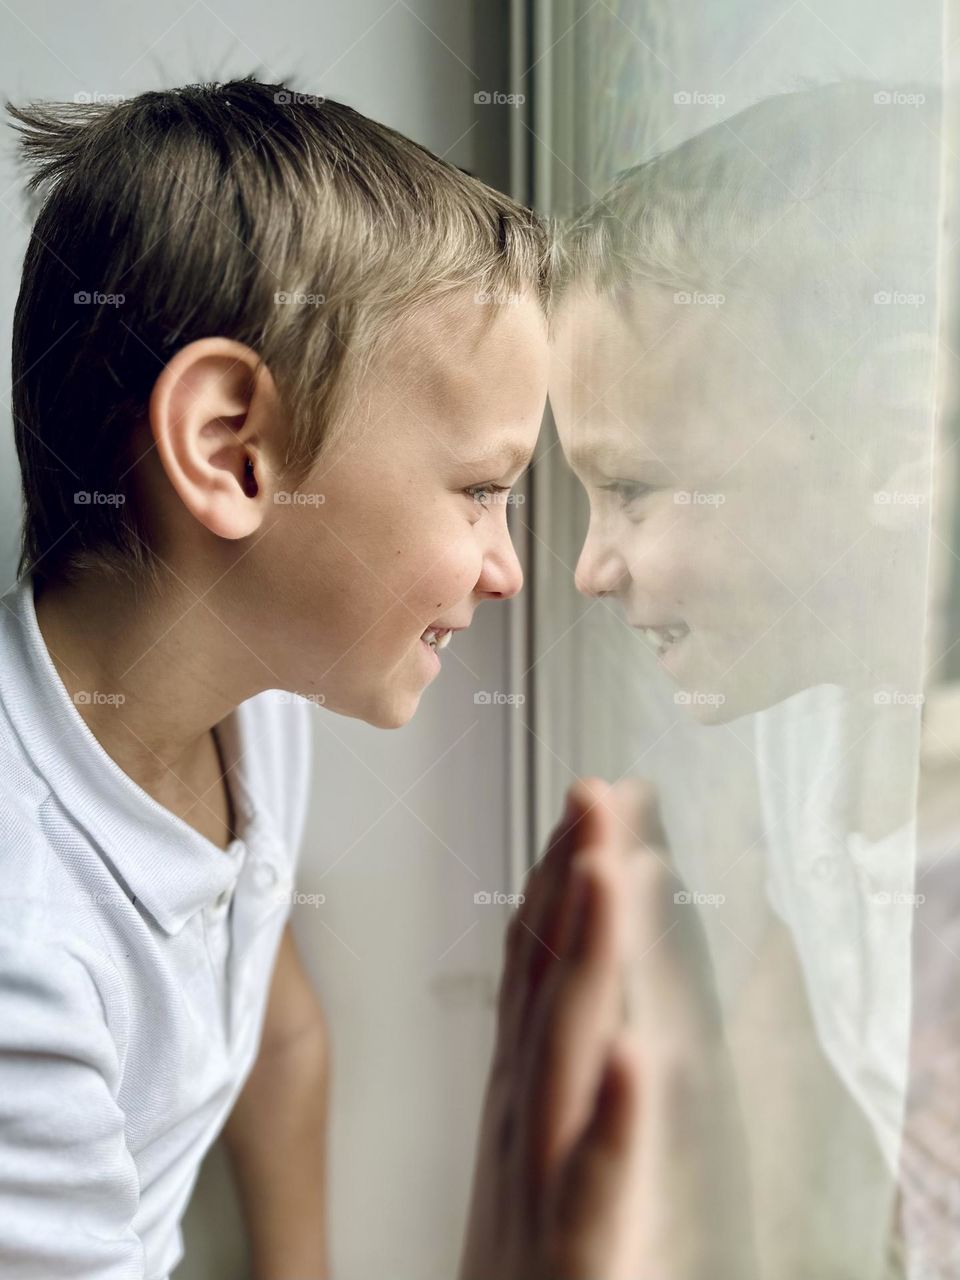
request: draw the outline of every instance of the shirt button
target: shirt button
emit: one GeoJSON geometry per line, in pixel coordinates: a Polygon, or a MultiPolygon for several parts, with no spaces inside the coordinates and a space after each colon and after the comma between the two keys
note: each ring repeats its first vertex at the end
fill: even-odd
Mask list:
{"type": "Polygon", "coordinates": [[[825,884],[833,884],[837,881],[839,874],[838,858],[833,855],[825,854],[817,857],[809,866],[809,872],[815,880],[825,884]]]}
{"type": "Polygon", "coordinates": [[[225,905],[229,901],[230,895],[229,889],[224,889],[218,896],[216,900],[217,905],[221,907],[225,905]]]}
{"type": "Polygon", "coordinates": [[[257,865],[255,873],[256,884],[259,888],[268,889],[276,885],[279,878],[279,874],[277,868],[271,863],[264,861],[260,861],[257,865]]]}

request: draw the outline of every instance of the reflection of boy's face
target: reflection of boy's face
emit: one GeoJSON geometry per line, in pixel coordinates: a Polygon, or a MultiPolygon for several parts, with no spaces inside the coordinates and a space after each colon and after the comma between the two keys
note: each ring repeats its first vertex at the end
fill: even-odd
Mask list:
{"type": "Polygon", "coordinates": [[[624,316],[610,300],[580,293],[564,302],[552,351],[550,398],[564,454],[590,497],[590,525],[576,570],[576,587],[586,595],[615,597],[632,628],[670,628],[650,641],[659,649],[659,663],[690,697],[690,710],[701,720],[718,722],[767,706],[798,689],[830,678],[845,649],[842,586],[828,571],[848,547],[837,527],[837,443],[819,438],[829,434],[785,416],[795,400],[730,305],[677,304],[672,291],[651,287],[634,296],[631,317],[624,316]]]}

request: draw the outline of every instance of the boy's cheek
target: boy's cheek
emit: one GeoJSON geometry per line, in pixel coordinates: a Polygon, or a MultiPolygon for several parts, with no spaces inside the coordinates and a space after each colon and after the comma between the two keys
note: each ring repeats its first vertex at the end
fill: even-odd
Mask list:
{"type": "Polygon", "coordinates": [[[393,550],[392,585],[414,607],[421,601],[429,622],[471,593],[480,575],[483,556],[471,531],[466,538],[461,529],[447,525],[430,528],[401,548],[399,544],[393,550]]]}
{"type": "Polygon", "coordinates": [[[678,548],[670,543],[671,533],[664,533],[659,537],[655,534],[648,539],[632,539],[632,545],[628,546],[625,561],[634,591],[658,601],[667,601],[669,597],[686,596],[690,565],[678,548]]]}

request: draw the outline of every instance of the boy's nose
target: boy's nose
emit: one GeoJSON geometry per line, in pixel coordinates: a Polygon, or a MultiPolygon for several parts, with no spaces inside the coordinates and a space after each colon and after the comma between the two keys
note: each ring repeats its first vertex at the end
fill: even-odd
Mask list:
{"type": "Polygon", "coordinates": [[[524,579],[522,569],[512,542],[508,538],[505,545],[500,545],[485,556],[482,572],[476,588],[476,595],[490,599],[508,599],[517,595],[522,588],[524,579]]]}
{"type": "Polygon", "coordinates": [[[619,594],[622,590],[628,577],[627,568],[621,556],[611,547],[598,547],[591,545],[589,537],[581,552],[575,572],[575,584],[578,591],[587,597],[599,597],[619,594]]]}

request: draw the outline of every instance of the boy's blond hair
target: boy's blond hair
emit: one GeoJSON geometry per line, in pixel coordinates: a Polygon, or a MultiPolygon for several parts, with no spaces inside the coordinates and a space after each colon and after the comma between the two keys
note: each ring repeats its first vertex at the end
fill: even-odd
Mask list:
{"type": "Polygon", "coordinates": [[[547,301],[547,230],[540,217],[393,130],[341,104],[247,77],[227,83],[197,84],[109,103],[4,104],[20,134],[21,157],[33,168],[27,188],[44,196],[26,253],[13,330],[13,418],[25,500],[18,575],[67,576],[92,566],[123,574],[134,584],[157,580],[157,563],[129,490],[132,427],[145,418],[152,385],[175,351],[196,339],[217,334],[248,344],[271,372],[288,418],[284,464],[285,487],[295,487],[349,421],[344,415],[345,394],[377,348],[413,309],[467,289],[486,307],[485,316],[526,291],[547,301]]]}

